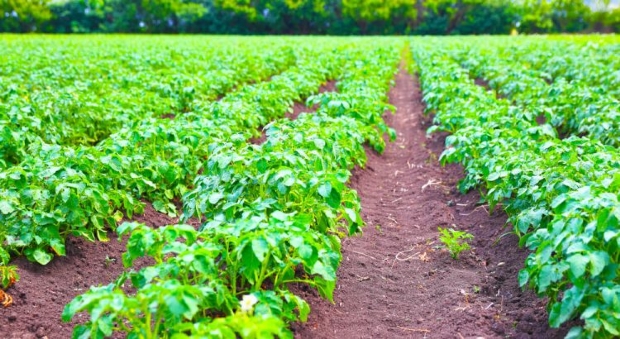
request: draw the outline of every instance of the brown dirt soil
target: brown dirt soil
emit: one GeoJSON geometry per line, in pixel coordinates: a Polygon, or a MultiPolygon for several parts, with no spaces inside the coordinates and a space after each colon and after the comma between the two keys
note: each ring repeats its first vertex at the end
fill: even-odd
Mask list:
{"type": "Polygon", "coordinates": [[[335,293],[335,305],[320,299],[314,291],[296,287],[300,294],[310,302],[312,310],[308,323],[294,325],[297,338],[561,338],[567,329],[555,330],[548,328],[544,301],[528,291],[524,292],[518,287],[517,274],[528,253],[519,248],[516,236],[499,237],[511,230],[506,225],[506,215],[500,211],[488,214],[486,206],[478,205],[481,196],[475,191],[462,196],[455,188],[463,173],[462,167],[455,165],[441,167],[437,160],[444,147],[445,136],[426,136],[425,131],[430,125],[431,119],[423,115],[424,108],[418,83],[402,70],[396,77],[396,84],[389,94],[391,104],[397,107],[396,115],[387,114],[385,119],[398,133],[398,141],[388,144],[383,156],[368,150],[367,169],[355,171],[351,185],[359,192],[366,227],[362,236],[343,240],[343,261],[338,273],[339,279],[335,293]],[[453,260],[438,240],[438,226],[465,230],[473,234],[472,250],[461,254],[460,260],[453,260]]]}

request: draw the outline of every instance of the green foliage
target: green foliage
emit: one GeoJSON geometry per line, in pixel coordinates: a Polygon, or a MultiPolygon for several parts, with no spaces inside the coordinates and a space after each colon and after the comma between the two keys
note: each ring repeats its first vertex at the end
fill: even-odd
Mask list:
{"type": "MultiPolygon", "coordinates": [[[[317,290],[320,295],[332,302],[340,260],[340,236],[359,233],[363,225],[357,193],[346,185],[355,166],[365,166],[365,143],[381,153],[385,146],[384,135],[396,136],[381,118],[386,110],[393,110],[386,95],[395,74],[403,44],[401,39],[374,40],[322,38],[284,39],[271,48],[256,48],[272,38],[242,39],[252,52],[236,45],[236,39],[226,40],[202,67],[218,63],[218,53],[238,52],[229,58],[236,69],[221,73],[223,79],[237,79],[238,88],[224,87],[228,93],[218,100],[204,98],[213,88],[197,83],[171,82],[178,90],[172,117],[127,118],[113,133],[95,145],[51,145],[41,141],[22,152],[18,163],[8,164],[0,176],[6,199],[0,205],[2,221],[9,226],[5,235],[8,251],[25,253],[29,258],[43,264],[64,252],[64,239],[69,233],[90,239],[106,237],[108,226],[127,239],[127,250],[121,258],[127,270],[108,286],[93,287],[66,305],[62,318],[67,322],[83,311],[91,316],[74,330],[75,338],[98,338],[114,336],[153,338],[218,337],[229,338],[292,337],[288,323],[306,320],[310,309],[306,302],[288,290],[290,283],[303,284],[317,290]],[[155,209],[172,214],[177,213],[173,200],[181,200],[184,222],[194,218],[203,221],[199,229],[181,223],[155,229],[138,223],[124,223],[116,227],[120,219],[142,211],[142,199],[150,200],[155,209]],[[294,121],[284,117],[295,101],[319,106],[314,114],[300,114],[294,121]],[[321,84],[336,78],[338,92],[317,94],[321,84]],[[263,125],[268,139],[258,146],[247,141],[258,135],[263,125]],[[131,268],[138,258],[148,258],[151,264],[137,271],[131,268]]],[[[162,73],[164,82],[181,78],[185,73],[169,72],[148,49],[140,60],[149,75],[162,73]],[[147,69],[150,60],[158,68],[147,69]]],[[[22,131],[43,138],[36,126],[25,125],[22,131]]],[[[103,84],[116,80],[113,66],[103,84]]],[[[200,79],[199,72],[189,79],[200,79]]],[[[192,47],[203,51],[200,43],[192,47]]]]}
{"type": "Polygon", "coordinates": [[[8,266],[0,265],[0,288],[5,290],[19,281],[20,277],[17,271],[17,267],[12,265],[8,266]]]}
{"type": "Polygon", "coordinates": [[[41,26],[52,18],[52,13],[50,10],[50,0],[0,0],[0,14],[2,19],[0,21],[0,32],[14,32],[23,33],[41,30],[41,26]]]}
{"type": "Polygon", "coordinates": [[[583,0],[523,0],[523,7],[529,9],[528,11],[522,11],[519,30],[528,33],[572,32],[582,31],[588,26],[587,21],[589,17],[591,9],[585,4],[583,0]]]}
{"type": "Polygon", "coordinates": [[[444,244],[446,248],[450,253],[453,259],[458,259],[460,252],[466,251],[470,249],[469,241],[474,238],[472,235],[464,231],[458,231],[451,228],[445,229],[438,227],[438,230],[440,233],[439,241],[444,244]]]}
{"type": "MultiPolygon", "coordinates": [[[[69,235],[80,236],[90,240],[107,240],[107,228],[114,228],[121,219],[143,211],[142,199],[148,199],[156,210],[173,215],[178,211],[172,202],[187,192],[196,174],[202,167],[211,146],[225,140],[234,140],[238,143],[258,134],[258,128],[285,114],[294,101],[299,101],[315,92],[328,77],[335,76],[342,58],[334,40],[311,50],[298,44],[296,51],[277,43],[254,54],[249,54],[249,49],[257,50],[252,43],[237,49],[238,54],[227,64],[222,61],[229,48],[235,48],[235,40],[229,40],[230,47],[222,46],[204,60],[198,59],[183,64],[183,73],[171,76],[166,72],[160,73],[163,81],[152,84],[155,91],[164,90],[172,97],[173,102],[159,101],[159,112],[175,114],[174,119],[162,118],[148,110],[158,106],[143,99],[149,95],[148,88],[127,86],[115,90],[118,78],[131,79],[124,67],[111,67],[98,70],[110,73],[107,78],[96,78],[101,83],[93,86],[109,89],[96,111],[91,111],[95,103],[83,108],[79,96],[70,98],[78,107],[72,114],[83,116],[81,120],[48,115],[60,102],[54,101],[55,95],[64,90],[75,94],[75,83],[71,80],[64,86],[57,84],[52,92],[48,84],[51,78],[38,78],[24,87],[40,88],[39,92],[31,89],[29,93],[46,103],[48,111],[38,110],[31,114],[31,102],[24,102],[20,88],[10,85],[13,92],[5,102],[9,108],[0,117],[0,125],[14,136],[17,131],[7,126],[20,126],[19,132],[31,140],[29,147],[24,144],[24,138],[9,139],[3,145],[6,150],[3,169],[0,173],[0,190],[5,198],[0,204],[0,220],[4,225],[0,238],[7,251],[25,254],[29,259],[46,265],[55,255],[65,255],[64,239],[69,235]],[[90,132],[105,129],[105,119],[111,120],[110,135],[95,146],[79,144],[90,132]],[[282,71],[268,82],[245,86],[216,101],[208,100],[238,84],[269,76],[282,71]],[[134,111],[119,112],[119,100],[125,100],[134,111]],[[98,118],[98,124],[87,120],[88,115],[98,118]],[[77,137],[69,139],[61,138],[66,132],[77,137]],[[37,122],[50,119],[44,128],[37,122]],[[205,82],[212,77],[217,77],[219,81],[205,82]],[[185,73],[189,83],[181,81],[185,73]],[[142,101],[134,103],[138,95],[142,101]],[[52,145],[45,142],[67,144],[52,145]]],[[[79,68],[74,68],[75,74],[62,71],[69,80],[81,74],[79,68]]],[[[155,64],[162,72],[164,63],[169,54],[155,64]]],[[[20,76],[17,67],[14,76],[20,76]]]]}
{"type": "Polygon", "coordinates": [[[595,45],[591,39],[581,38],[570,39],[562,38],[543,41],[484,37],[468,41],[446,40],[415,41],[412,47],[421,77],[425,100],[430,111],[436,112],[436,125],[429,132],[442,130],[452,133],[446,140],[447,148],[440,159],[444,162],[460,162],[466,167],[466,176],[459,185],[463,191],[483,185],[486,200],[491,208],[502,205],[522,244],[532,251],[518,277],[521,286],[530,286],[541,296],[549,297],[549,324],[556,328],[570,320],[580,318],[584,325],[570,331],[568,338],[615,338],[620,330],[618,299],[620,281],[618,275],[618,189],[620,185],[620,159],[616,147],[618,140],[615,125],[608,123],[605,112],[610,112],[610,120],[614,119],[613,110],[606,103],[618,102],[606,94],[605,88],[613,89],[615,84],[606,77],[610,66],[600,64],[614,48],[614,38],[600,38],[595,45]],[[474,78],[483,78],[494,90],[489,90],[474,83],[474,78]],[[542,113],[546,119],[543,123],[538,119],[542,113]],[[576,55],[566,54],[567,50],[576,51],[576,55]],[[495,90],[505,99],[497,99],[495,90]],[[590,101],[587,93],[593,93],[590,101]],[[608,128],[609,134],[601,131],[608,128]]]}
{"type": "Polygon", "coordinates": [[[422,14],[421,21],[414,31],[415,33],[436,35],[451,34],[507,34],[514,25],[517,19],[517,9],[511,1],[497,0],[499,1],[471,0],[461,1],[457,3],[451,0],[434,0],[424,2],[425,6],[422,14]]]}
{"type": "Polygon", "coordinates": [[[62,33],[115,32],[176,33],[275,34],[336,34],[341,35],[364,34],[506,34],[516,27],[523,33],[581,32],[585,30],[608,31],[619,31],[618,9],[603,6],[594,11],[581,0],[418,0],[414,1],[398,0],[387,1],[369,0],[101,0],[94,1],[76,0],[51,1],[34,0],[1,0],[0,5],[0,14],[4,13],[4,19],[0,25],[0,32],[21,32],[38,31],[62,33]]]}
{"type": "Polygon", "coordinates": [[[520,105],[526,106],[541,115],[545,115],[548,123],[561,135],[579,134],[588,136],[604,143],[616,146],[620,145],[620,119],[618,109],[618,84],[620,80],[609,69],[617,66],[616,56],[619,51],[618,45],[601,40],[598,46],[590,38],[569,43],[565,41],[517,43],[505,41],[498,45],[493,44],[480,51],[481,56],[474,58],[467,55],[468,51],[464,48],[463,53],[457,57],[479,77],[484,78],[503,95],[511,98],[520,105]],[[518,66],[506,59],[509,55],[525,61],[526,65],[518,66]],[[554,58],[548,58],[549,54],[554,54],[554,58]],[[532,98],[537,98],[534,106],[532,98]]]}
{"type": "MultiPolygon", "coordinates": [[[[389,26],[390,24],[396,26],[400,29],[410,30],[417,16],[417,10],[415,5],[415,1],[399,0],[388,1],[368,0],[342,0],[342,15],[355,21],[360,26],[360,33],[364,34],[369,33],[369,30],[377,29],[383,25],[389,26]],[[376,28],[371,27],[374,22],[376,28]]],[[[384,31],[382,33],[388,33],[384,31]]]]}

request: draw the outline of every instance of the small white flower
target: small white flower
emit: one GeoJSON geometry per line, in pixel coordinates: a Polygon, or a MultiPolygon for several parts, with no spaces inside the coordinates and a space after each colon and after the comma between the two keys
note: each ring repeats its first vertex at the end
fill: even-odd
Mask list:
{"type": "Polygon", "coordinates": [[[251,295],[244,295],[240,303],[240,306],[241,312],[245,313],[249,313],[253,310],[253,306],[258,302],[258,300],[255,295],[249,294],[251,295]]]}

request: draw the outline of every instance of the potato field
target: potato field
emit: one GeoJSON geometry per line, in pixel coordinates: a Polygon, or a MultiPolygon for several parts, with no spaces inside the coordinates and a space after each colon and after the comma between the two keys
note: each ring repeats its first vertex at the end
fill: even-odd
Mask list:
{"type": "Polygon", "coordinates": [[[0,318],[0,337],[5,338],[522,338],[612,338],[620,336],[620,93],[620,41],[616,36],[392,37],[283,37],[103,35],[82,36],[0,35],[0,318]]]}

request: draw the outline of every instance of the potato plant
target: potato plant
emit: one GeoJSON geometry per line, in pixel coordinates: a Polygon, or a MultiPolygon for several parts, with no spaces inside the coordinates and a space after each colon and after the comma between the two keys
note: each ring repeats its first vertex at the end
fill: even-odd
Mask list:
{"type": "MultiPolygon", "coordinates": [[[[604,144],[607,139],[588,134],[577,133],[561,139],[554,123],[557,114],[564,114],[554,106],[549,106],[547,123],[539,124],[536,119],[540,111],[537,91],[527,92],[528,86],[521,87],[525,91],[502,92],[510,97],[513,93],[520,98],[514,102],[496,98],[493,93],[474,83],[477,74],[464,68],[475,62],[464,63],[458,44],[432,45],[419,42],[412,47],[417,63],[428,110],[435,113],[435,125],[428,132],[445,131],[451,134],[446,140],[447,148],[441,156],[442,162],[457,162],[465,165],[466,175],[459,185],[463,191],[478,187],[485,187],[484,196],[492,209],[501,203],[520,238],[520,243],[532,251],[518,277],[521,286],[530,286],[541,296],[549,297],[549,323],[554,328],[574,318],[583,319],[583,326],[574,327],[568,334],[568,338],[611,338],[620,334],[620,304],[618,242],[618,191],[620,183],[620,157],[615,147],[604,144]]],[[[515,74],[532,77],[530,73],[521,73],[521,68],[512,68],[503,75],[498,72],[491,78],[492,86],[499,84],[500,89],[508,89],[515,82],[502,80],[515,74]]],[[[505,61],[500,61],[497,66],[491,62],[485,69],[501,68],[505,61]]],[[[551,87],[556,85],[538,81],[539,86],[551,87]]]]}

